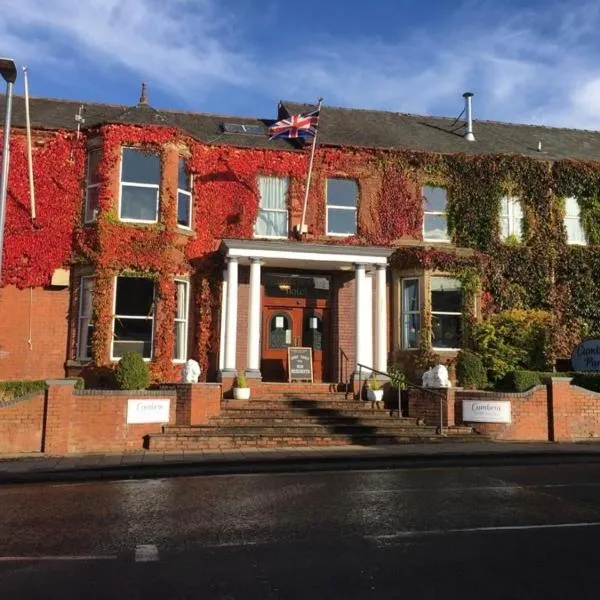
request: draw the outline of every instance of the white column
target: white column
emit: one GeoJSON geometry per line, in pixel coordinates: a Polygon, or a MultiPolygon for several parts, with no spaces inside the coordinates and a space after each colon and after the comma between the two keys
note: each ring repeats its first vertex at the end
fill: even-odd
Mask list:
{"type": "Polygon", "coordinates": [[[356,289],[355,300],[355,322],[356,342],[355,346],[356,368],[356,372],[358,372],[358,364],[368,365],[370,361],[368,355],[365,353],[367,342],[365,335],[365,320],[373,318],[365,313],[365,309],[366,273],[364,264],[355,264],[355,285],[356,289]]]}
{"type": "Polygon", "coordinates": [[[225,359],[224,370],[231,371],[235,372],[236,368],[237,332],[238,287],[238,259],[235,257],[230,257],[228,262],[227,271],[227,303],[226,320],[225,359]]]}
{"type": "Polygon", "coordinates": [[[251,376],[260,376],[260,329],[261,307],[260,287],[261,279],[261,261],[252,257],[250,268],[249,293],[248,322],[247,349],[247,373],[251,376]]]}
{"type": "Polygon", "coordinates": [[[376,336],[375,369],[383,372],[387,372],[387,309],[386,265],[378,265],[376,273],[376,336]]]}
{"type": "Polygon", "coordinates": [[[220,322],[219,360],[219,369],[221,372],[224,368],[225,362],[226,323],[227,305],[227,271],[223,270],[222,294],[222,298],[220,322]]]}

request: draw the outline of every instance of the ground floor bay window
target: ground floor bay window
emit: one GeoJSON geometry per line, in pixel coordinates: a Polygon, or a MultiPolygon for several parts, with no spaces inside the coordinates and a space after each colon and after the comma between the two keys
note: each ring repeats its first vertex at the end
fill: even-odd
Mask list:
{"type": "Polygon", "coordinates": [[[113,319],[113,334],[111,356],[112,360],[118,360],[127,352],[132,351],[137,352],[147,359],[152,359],[153,343],[155,283],[151,278],[120,276],[116,278],[113,319]]]}
{"type": "Polygon", "coordinates": [[[463,294],[459,280],[449,276],[422,272],[397,277],[399,324],[398,346],[400,350],[417,350],[423,346],[423,332],[430,336],[430,347],[435,351],[448,351],[461,349],[462,341],[463,319],[463,294]]]}

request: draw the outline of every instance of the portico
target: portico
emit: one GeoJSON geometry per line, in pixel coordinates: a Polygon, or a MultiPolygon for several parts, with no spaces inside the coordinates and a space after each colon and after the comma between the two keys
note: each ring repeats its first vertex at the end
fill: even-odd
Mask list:
{"type": "Polygon", "coordinates": [[[225,259],[226,268],[223,274],[219,366],[222,379],[233,378],[237,372],[243,371],[249,379],[261,379],[267,381],[287,381],[287,348],[298,346],[313,348],[314,381],[340,382],[338,359],[342,353],[351,361],[350,368],[355,371],[360,364],[386,372],[388,353],[388,290],[386,272],[391,249],[365,246],[349,246],[279,241],[226,239],[219,248],[225,259]]]}

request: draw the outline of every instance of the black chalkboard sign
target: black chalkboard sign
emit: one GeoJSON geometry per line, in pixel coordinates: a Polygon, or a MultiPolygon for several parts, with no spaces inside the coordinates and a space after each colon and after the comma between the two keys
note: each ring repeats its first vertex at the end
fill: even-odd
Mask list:
{"type": "Polygon", "coordinates": [[[312,356],[312,349],[309,347],[288,347],[288,367],[289,381],[313,381],[312,356]]]}

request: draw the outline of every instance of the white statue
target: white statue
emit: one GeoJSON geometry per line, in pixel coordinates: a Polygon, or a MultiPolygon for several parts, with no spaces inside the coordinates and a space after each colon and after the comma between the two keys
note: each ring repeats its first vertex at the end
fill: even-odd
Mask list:
{"type": "Polygon", "coordinates": [[[185,364],[182,370],[182,381],[185,383],[198,383],[199,377],[201,373],[201,369],[199,364],[196,360],[192,359],[188,359],[185,364]]]}
{"type": "Polygon", "coordinates": [[[451,382],[450,382],[447,368],[443,364],[438,364],[424,373],[422,377],[422,383],[423,387],[438,388],[446,388],[451,387],[451,382]]]}

